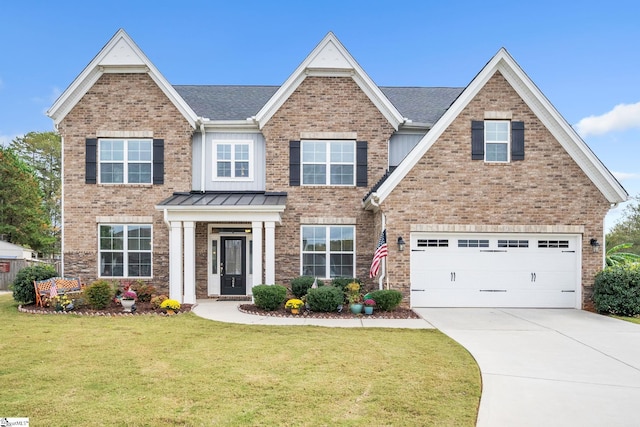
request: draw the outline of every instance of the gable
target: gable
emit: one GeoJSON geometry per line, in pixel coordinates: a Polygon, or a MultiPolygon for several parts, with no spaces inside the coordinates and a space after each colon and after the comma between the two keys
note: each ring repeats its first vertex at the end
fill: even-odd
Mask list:
{"type": "Polygon", "coordinates": [[[51,108],[47,111],[47,115],[53,119],[57,126],[82,98],[87,92],[104,74],[113,73],[146,74],[150,76],[170,101],[194,128],[198,117],[189,106],[180,96],[133,41],[124,30],[120,29],[55,102],[51,108]]]}
{"type": "MultiPolygon", "coordinates": [[[[478,102],[480,92],[496,74],[500,75],[552,136],[575,162],[582,171],[597,188],[610,204],[624,202],[629,197],[624,189],[578,135],[550,103],[505,50],[501,49],[474,79],[440,119],[389,177],[365,198],[365,207],[371,208],[384,201],[431,147],[441,138],[443,134],[471,102],[478,102]]],[[[489,106],[491,101],[502,102],[509,101],[498,97],[488,97],[487,109],[494,108],[489,106]]],[[[469,120],[469,128],[468,139],[471,134],[471,123],[469,120]]],[[[483,120],[484,116],[475,119],[483,120]]]]}
{"type": "Polygon", "coordinates": [[[307,77],[311,76],[334,77],[347,77],[353,79],[396,131],[400,124],[405,121],[403,117],[375,83],[369,77],[332,33],[328,33],[324,38],[254,117],[261,130],[264,126],[307,77]]]}

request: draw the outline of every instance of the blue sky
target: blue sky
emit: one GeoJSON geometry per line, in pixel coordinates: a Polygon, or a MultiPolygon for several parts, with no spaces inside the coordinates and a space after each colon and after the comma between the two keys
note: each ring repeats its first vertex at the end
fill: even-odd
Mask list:
{"type": "MultiPolygon", "coordinates": [[[[634,1],[585,2],[539,1],[535,2],[491,1],[434,1],[430,0],[286,2],[270,1],[200,1],[160,2],[111,0],[107,2],[19,0],[0,0],[0,143],[4,144],[29,131],[53,131],[52,121],[44,113],[120,27],[124,28],[171,84],[215,84],[280,85],[328,32],[332,30],[378,86],[466,86],[500,48],[505,47],[540,89],[633,196],[640,195],[640,4],[634,1]]],[[[622,206],[611,211],[606,220],[607,229],[619,218],[622,206]]]]}

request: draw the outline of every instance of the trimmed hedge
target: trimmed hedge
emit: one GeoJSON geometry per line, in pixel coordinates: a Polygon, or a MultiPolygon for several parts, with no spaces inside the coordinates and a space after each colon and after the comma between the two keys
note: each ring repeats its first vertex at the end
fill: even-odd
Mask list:
{"type": "Polygon", "coordinates": [[[368,293],[369,297],[376,302],[376,309],[384,311],[392,311],[396,309],[401,302],[403,297],[401,292],[397,290],[376,290],[368,293]]]}
{"type": "Polygon", "coordinates": [[[339,305],[343,304],[344,298],[344,293],[339,287],[327,286],[323,286],[316,289],[309,289],[306,300],[309,305],[309,310],[317,312],[331,312],[336,311],[339,305]]]}
{"type": "Polygon", "coordinates": [[[46,264],[40,264],[26,267],[19,270],[14,281],[11,286],[14,300],[20,303],[28,304],[36,300],[34,284],[33,282],[36,281],[48,279],[57,276],[57,272],[53,266],[46,264]]]}
{"type": "Polygon", "coordinates": [[[607,313],[624,316],[634,316],[640,314],[640,264],[625,265],[607,267],[596,275],[594,285],[593,300],[597,311],[601,313],[607,313]]]}
{"type": "Polygon", "coordinates": [[[271,285],[262,284],[255,286],[252,288],[254,303],[257,307],[269,311],[273,311],[277,309],[285,302],[287,295],[287,289],[283,286],[275,284],[271,285]]]}
{"type": "MultiPolygon", "coordinates": [[[[294,296],[299,299],[305,296],[313,284],[316,278],[312,276],[300,276],[291,280],[291,291],[294,296]]],[[[317,286],[320,287],[324,285],[323,281],[317,278],[317,286]]]]}

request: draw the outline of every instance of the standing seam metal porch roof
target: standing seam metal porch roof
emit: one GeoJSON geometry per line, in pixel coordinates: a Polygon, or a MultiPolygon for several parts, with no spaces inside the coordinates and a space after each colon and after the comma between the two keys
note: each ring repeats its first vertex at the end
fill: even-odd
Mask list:
{"type": "Polygon", "coordinates": [[[173,195],[159,203],[157,207],[183,207],[187,208],[200,207],[221,207],[274,206],[282,206],[286,205],[287,193],[281,192],[199,192],[175,192],[173,195]]]}

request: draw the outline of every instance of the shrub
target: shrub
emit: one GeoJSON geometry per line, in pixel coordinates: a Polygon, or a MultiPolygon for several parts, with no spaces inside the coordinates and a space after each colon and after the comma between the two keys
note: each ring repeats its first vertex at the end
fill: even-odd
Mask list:
{"type": "Polygon", "coordinates": [[[85,290],[84,293],[89,306],[95,309],[105,309],[111,302],[115,295],[115,286],[111,282],[104,280],[97,280],[89,285],[85,290]]]}
{"type": "Polygon", "coordinates": [[[154,309],[159,309],[164,301],[168,299],[169,298],[165,295],[157,295],[159,296],[152,297],[150,301],[151,301],[151,304],[154,309]]]}
{"type": "Polygon", "coordinates": [[[401,292],[397,290],[376,290],[368,293],[369,298],[374,300],[377,308],[383,311],[392,311],[396,309],[401,302],[403,297],[401,292]]]}
{"type": "Polygon", "coordinates": [[[360,284],[362,284],[360,280],[356,278],[351,278],[341,277],[339,278],[335,278],[333,279],[331,284],[332,286],[340,288],[343,292],[346,292],[346,288],[349,283],[353,283],[354,282],[360,284]]]}
{"type": "Polygon", "coordinates": [[[150,284],[147,284],[141,281],[137,281],[131,284],[131,288],[137,295],[138,301],[143,302],[147,302],[151,301],[152,296],[157,293],[156,287],[150,284]]]}
{"type": "Polygon", "coordinates": [[[275,284],[273,285],[268,285],[265,284],[261,285],[253,286],[253,294],[254,302],[257,307],[269,311],[277,310],[285,301],[287,296],[287,289],[283,286],[275,284]]]}
{"type": "Polygon", "coordinates": [[[330,286],[324,286],[316,289],[309,289],[306,300],[311,311],[322,312],[330,312],[337,311],[338,306],[342,304],[344,300],[344,294],[341,288],[330,286]]]}
{"type": "Polygon", "coordinates": [[[607,267],[596,275],[594,285],[593,300],[597,311],[601,313],[607,313],[625,316],[634,316],[640,314],[640,265],[622,265],[607,267]]]}
{"type": "MultiPolygon", "coordinates": [[[[311,276],[300,276],[291,280],[291,291],[294,296],[299,299],[306,295],[308,291],[311,287],[316,279],[315,277],[311,276]]],[[[319,287],[324,285],[323,281],[317,278],[317,286],[319,287]]]]}
{"type": "Polygon", "coordinates": [[[19,270],[14,281],[11,286],[14,300],[18,302],[27,304],[35,301],[35,294],[34,281],[49,279],[49,278],[57,276],[57,272],[53,266],[46,264],[34,265],[19,270]]]}

